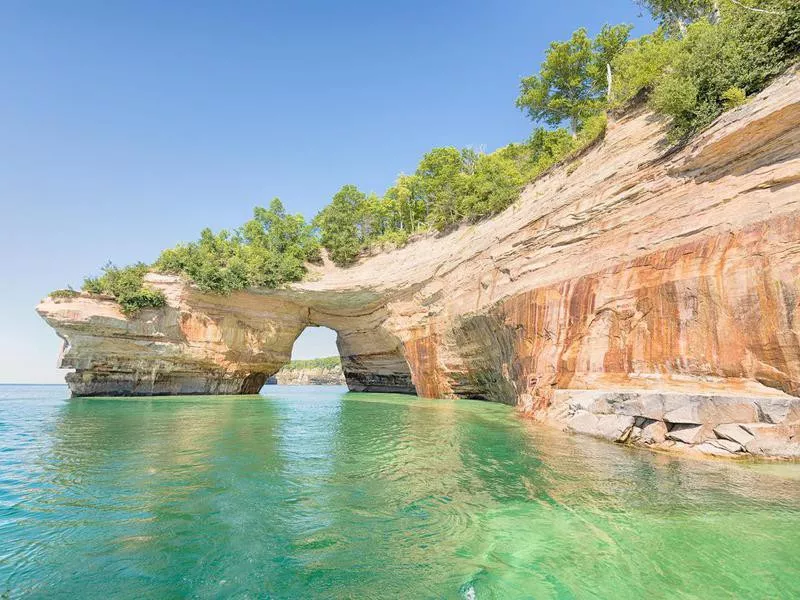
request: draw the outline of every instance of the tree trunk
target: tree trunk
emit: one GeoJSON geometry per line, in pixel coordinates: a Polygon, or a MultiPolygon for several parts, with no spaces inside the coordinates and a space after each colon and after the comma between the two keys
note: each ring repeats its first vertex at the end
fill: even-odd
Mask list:
{"type": "Polygon", "coordinates": [[[712,5],[712,10],[709,16],[709,22],[712,24],[717,24],[720,19],[720,12],[718,0],[713,0],[712,5]]]}

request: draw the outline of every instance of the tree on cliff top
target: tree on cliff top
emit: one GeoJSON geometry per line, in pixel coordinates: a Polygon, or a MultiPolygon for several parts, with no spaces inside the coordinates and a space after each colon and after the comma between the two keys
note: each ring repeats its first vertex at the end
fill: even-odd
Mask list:
{"type": "Polygon", "coordinates": [[[592,41],[584,28],[577,29],[568,41],[551,43],[538,73],[522,79],[516,104],[521,109],[525,110],[534,121],[543,122],[551,126],[559,126],[566,121],[573,135],[577,134],[578,129],[587,118],[599,112],[605,105],[610,85],[610,66],[618,53],[625,47],[631,27],[631,25],[604,26],[599,35],[592,41]]]}
{"type": "Polygon", "coordinates": [[[328,250],[331,260],[338,265],[345,265],[353,261],[362,249],[365,238],[365,233],[362,227],[367,196],[354,185],[349,184],[343,186],[334,196],[330,204],[321,210],[314,220],[314,225],[319,229],[321,244],[328,250]]]}
{"type": "Polygon", "coordinates": [[[118,267],[109,262],[103,267],[101,276],[85,278],[82,286],[83,290],[90,293],[111,295],[116,299],[125,314],[131,315],[145,308],[157,308],[165,305],[166,299],[161,291],[148,288],[144,286],[144,277],[149,270],[149,266],[140,262],[124,267],[118,267]]]}
{"type": "Polygon", "coordinates": [[[653,17],[669,30],[678,30],[684,36],[688,24],[706,16],[712,15],[717,8],[717,2],[713,0],[637,0],[637,4],[649,10],[653,17]]]}
{"type": "Polygon", "coordinates": [[[232,233],[224,230],[216,234],[207,228],[202,231],[199,240],[164,250],[156,263],[155,268],[164,272],[186,275],[204,291],[228,292],[250,286],[275,288],[283,283],[300,280],[306,272],[305,262],[318,260],[319,254],[319,243],[310,227],[300,215],[287,214],[280,200],[275,197],[268,208],[255,207],[253,218],[232,233]]]}

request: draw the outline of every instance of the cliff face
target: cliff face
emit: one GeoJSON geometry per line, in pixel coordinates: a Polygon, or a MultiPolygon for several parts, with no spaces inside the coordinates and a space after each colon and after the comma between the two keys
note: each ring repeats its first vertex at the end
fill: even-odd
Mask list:
{"type": "Polygon", "coordinates": [[[37,309],[65,340],[61,366],[77,369],[67,380],[75,394],[251,393],[288,360],[295,337],[309,324],[336,329],[345,377],[352,390],[413,392],[430,397],[470,397],[510,403],[532,417],[614,440],[722,454],[749,453],[799,457],[800,397],[800,79],[796,72],[785,75],[748,104],[730,112],[687,147],[671,152],[664,142],[664,123],[642,108],[612,122],[604,140],[571,164],[554,170],[525,189],[518,203],[491,220],[367,259],[348,269],[319,268],[306,281],[283,290],[254,290],[223,297],[204,294],[176,278],[151,275],[148,281],[165,292],[169,307],[126,319],[109,299],[45,299],[37,309]]]}
{"type": "Polygon", "coordinates": [[[290,369],[285,367],[280,369],[267,383],[273,382],[279,385],[337,385],[341,386],[346,385],[346,380],[341,366],[333,367],[317,367],[295,368],[290,369]]]}

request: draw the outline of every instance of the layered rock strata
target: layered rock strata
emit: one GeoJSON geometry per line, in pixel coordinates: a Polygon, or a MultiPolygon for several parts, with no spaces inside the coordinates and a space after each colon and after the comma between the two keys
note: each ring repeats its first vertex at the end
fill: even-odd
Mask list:
{"type": "Polygon", "coordinates": [[[334,367],[314,367],[292,368],[283,367],[273,376],[267,381],[268,384],[287,385],[315,385],[338,386],[346,385],[346,381],[342,367],[338,365],[334,367]]]}
{"type": "Polygon", "coordinates": [[[553,170],[526,188],[517,203],[493,219],[441,236],[424,237],[401,249],[364,259],[348,269],[314,268],[307,281],[279,290],[251,290],[226,296],[207,295],[177,278],[151,274],[147,282],[165,292],[169,306],[127,319],[109,298],[46,298],[37,309],[66,342],[60,364],[76,370],[67,380],[76,395],[211,393],[251,393],[289,360],[292,344],[305,326],[322,325],[335,329],[347,384],[353,390],[414,392],[427,397],[465,397],[504,402],[537,419],[612,440],[715,454],[797,456],[800,396],[800,77],[791,71],[745,105],[726,114],[688,146],[675,150],[665,143],[664,123],[641,106],[612,121],[604,140],[572,162],[553,170]]]}

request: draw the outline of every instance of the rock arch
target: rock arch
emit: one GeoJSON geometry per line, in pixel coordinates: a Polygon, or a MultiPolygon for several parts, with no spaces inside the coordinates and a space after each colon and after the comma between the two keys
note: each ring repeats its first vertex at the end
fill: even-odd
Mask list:
{"type": "Polygon", "coordinates": [[[177,277],[148,274],[148,284],[163,291],[169,304],[163,309],[142,311],[134,317],[125,317],[113,299],[87,295],[70,298],[50,298],[39,306],[38,311],[57,331],[64,341],[60,362],[60,367],[75,369],[66,379],[75,396],[200,394],[252,394],[258,392],[266,380],[290,360],[292,347],[303,330],[310,326],[328,327],[337,333],[337,345],[348,386],[355,391],[415,393],[401,339],[383,326],[388,316],[384,306],[366,302],[363,294],[308,294],[289,291],[237,292],[227,296],[205,293],[177,277]]]}

